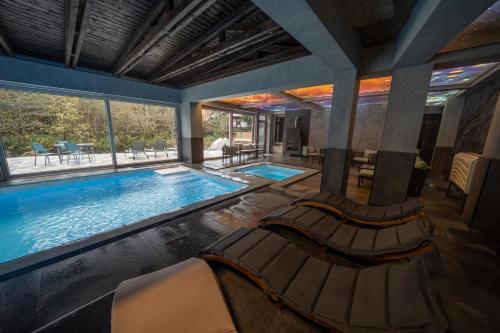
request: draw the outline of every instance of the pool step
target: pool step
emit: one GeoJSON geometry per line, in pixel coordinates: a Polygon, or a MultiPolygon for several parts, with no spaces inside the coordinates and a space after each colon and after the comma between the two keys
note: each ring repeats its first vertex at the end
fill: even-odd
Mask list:
{"type": "Polygon", "coordinates": [[[154,171],[159,174],[163,175],[167,175],[181,173],[190,172],[193,170],[189,168],[182,166],[175,166],[177,167],[172,167],[159,169],[155,169],[154,171]]]}

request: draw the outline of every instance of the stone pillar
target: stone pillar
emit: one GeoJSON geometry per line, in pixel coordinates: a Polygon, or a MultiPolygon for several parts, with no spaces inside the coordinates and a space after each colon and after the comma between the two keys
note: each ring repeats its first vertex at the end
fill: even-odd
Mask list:
{"type": "Polygon", "coordinates": [[[326,148],[322,173],[321,190],[335,194],[346,194],[350,165],[351,155],[351,143],[355,117],[357,98],[359,87],[359,81],[356,71],[348,71],[336,75],[334,81],[334,89],[331,112],[329,122],[326,148]]]}
{"type": "Polygon", "coordinates": [[[431,176],[436,177],[443,176],[447,178],[451,168],[453,147],[455,142],[459,124],[465,102],[465,96],[455,96],[448,99],[444,108],[443,114],[434,151],[432,162],[431,176]]]}
{"type": "Polygon", "coordinates": [[[492,118],[482,155],[479,160],[474,175],[471,187],[466,200],[463,213],[464,220],[474,228],[484,231],[496,236],[500,246],[500,96],[497,101],[495,111],[492,118]]]}
{"type": "Polygon", "coordinates": [[[185,102],[181,104],[181,133],[182,137],[181,141],[182,147],[182,160],[188,163],[201,163],[203,160],[203,148],[202,125],[202,104],[199,102],[185,102]]]}
{"type": "Polygon", "coordinates": [[[395,69],[392,74],[392,79],[380,149],[378,152],[376,166],[369,203],[375,205],[389,205],[406,200],[408,186],[415,161],[417,144],[425,107],[428,87],[432,72],[432,64],[426,64],[395,69]]]}

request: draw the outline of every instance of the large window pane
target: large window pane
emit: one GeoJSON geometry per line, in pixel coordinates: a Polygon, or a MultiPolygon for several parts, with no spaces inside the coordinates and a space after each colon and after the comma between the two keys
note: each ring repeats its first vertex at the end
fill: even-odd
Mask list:
{"type": "Polygon", "coordinates": [[[253,131],[254,116],[249,114],[239,114],[233,113],[233,136],[232,141],[233,139],[233,144],[246,144],[255,142],[254,141],[253,131]]]}
{"type": "Polygon", "coordinates": [[[110,105],[111,110],[113,131],[115,142],[117,161],[118,164],[140,163],[171,160],[177,160],[177,146],[176,115],[175,108],[161,105],[139,103],[111,100],[110,105]]]}
{"type": "Polygon", "coordinates": [[[204,157],[205,159],[209,158],[220,157],[222,156],[222,147],[225,145],[230,145],[229,132],[229,122],[230,114],[226,112],[203,109],[202,112],[203,139],[204,147],[204,157]]]}
{"type": "Polygon", "coordinates": [[[10,172],[13,175],[67,170],[111,165],[112,163],[104,100],[46,93],[22,91],[10,89],[0,89],[0,134],[5,151],[10,172]]]}

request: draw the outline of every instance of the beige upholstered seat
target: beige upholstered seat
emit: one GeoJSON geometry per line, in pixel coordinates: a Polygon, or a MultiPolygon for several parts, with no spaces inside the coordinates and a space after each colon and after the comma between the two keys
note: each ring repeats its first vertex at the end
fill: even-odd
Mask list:
{"type": "Polygon", "coordinates": [[[213,272],[206,262],[200,259],[192,258],[173,266],[136,278],[122,282],[116,290],[112,310],[112,333],[158,333],[162,332],[169,333],[228,333],[237,332],[226,305],[218,283],[213,272]]]}

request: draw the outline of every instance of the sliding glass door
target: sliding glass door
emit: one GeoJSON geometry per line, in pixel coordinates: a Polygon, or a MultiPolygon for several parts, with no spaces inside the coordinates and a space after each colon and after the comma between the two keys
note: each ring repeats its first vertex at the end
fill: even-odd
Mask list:
{"type": "Polygon", "coordinates": [[[110,107],[117,163],[118,165],[165,161],[177,159],[177,139],[176,116],[175,108],[161,105],[140,103],[135,103],[123,101],[111,100],[110,107]]]}
{"type": "Polygon", "coordinates": [[[0,181],[13,176],[65,172],[81,169],[112,167],[116,161],[118,166],[131,164],[164,162],[178,159],[177,146],[177,117],[175,107],[151,103],[131,102],[103,96],[83,95],[74,95],[46,90],[22,90],[15,88],[6,87],[0,89],[0,181]],[[110,132],[114,133],[114,146],[112,148],[110,132]]]}
{"type": "Polygon", "coordinates": [[[112,165],[111,147],[109,141],[109,137],[104,100],[101,99],[8,89],[0,88],[0,134],[4,152],[8,166],[11,175],[42,173],[112,165]]]}

